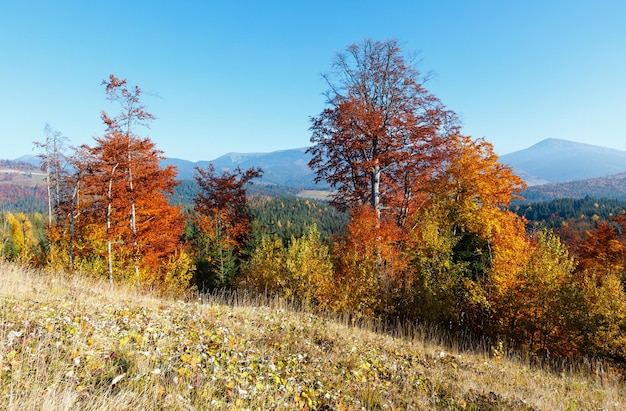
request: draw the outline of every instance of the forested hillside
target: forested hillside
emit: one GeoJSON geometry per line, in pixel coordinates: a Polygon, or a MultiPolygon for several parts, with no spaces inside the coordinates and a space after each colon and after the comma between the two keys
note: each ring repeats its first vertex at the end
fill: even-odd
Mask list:
{"type": "Polygon", "coordinates": [[[44,186],[44,175],[39,168],[32,164],[22,161],[0,160],[0,209],[4,211],[24,212],[28,213],[37,212],[43,212],[46,200],[46,189],[44,186]]]}
{"type": "Polygon", "coordinates": [[[557,183],[553,183],[533,186],[527,188],[522,195],[527,202],[549,201],[554,199],[569,198],[582,198],[586,197],[599,198],[605,198],[626,200],[626,174],[619,174],[605,177],[557,183]]]}
{"type": "Polygon", "coordinates": [[[332,237],[345,233],[345,229],[349,219],[348,214],[340,212],[325,202],[294,197],[281,197],[271,198],[256,196],[250,201],[251,213],[254,219],[265,232],[276,236],[287,245],[292,237],[299,238],[303,236],[314,223],[316,225],[321,235],[327,241],[331,241],[332,237]]]}
{"type": "Polygon", "coordinates": [[[37,212],[42,212],[45,210],[47,199],[46,188],[42,186],[29,187],[15,184],[0,184],[0,208],[4,211],[32,213],[37,212]]]}
{"type": "Polygon", "coordinates": [[[549,201],[518,204],[514,204],[511,209],[528,220],[529,225],[534,227],[541,226],[549,228],[553,228],[561,226],[565,222],[574,219],[585,219],[593,222],[600,221],[607,221],[616,216],[623,214],[626,210],[626,200],[622,200],[606,198],[595,198],[588,196],[582,198],[566,198],[549,201]]]}
{"type": "MultiPolygon", "coordinates": [[[[264,196],[268,197],[295,196],[301,191],[302,188],[271,184],[265,184],[258,182],[255,184],[249,185],[245,188],[249,196],[264,196]]],[[[174,192],[170,196],[170,201],[174,204],[185,206],[189,206],[193,204],[193,199],[196,198],[199,190],[199,184],[194,180],[181,180],[178,185],[174,188],[174,192]]]]}

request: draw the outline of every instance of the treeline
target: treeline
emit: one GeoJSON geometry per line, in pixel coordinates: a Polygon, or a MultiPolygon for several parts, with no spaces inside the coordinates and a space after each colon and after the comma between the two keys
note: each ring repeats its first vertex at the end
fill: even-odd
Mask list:
{"type": "MultiPolygon", "coordinates": [[[[300,192],[300,188],[269,184],[251,184],[246,187],[246,190],[249,196],[257,196],[274,198],[277,197],[282,197],[295,196],[300,192]]],[[[172,204],[177,205],[181,205],[185,207],[193,205],[193,201],[196,197],[199,190],[199,186],[196,180],[181,180],[169,197],[172,204]]]]}
{"type": "Polygon", "coordinates": [[[27,187],[28,186],[9,184],[0,184],[0,206],[2,211],[31,213],[44,212],[46,208],[46,188],[41,186],[27,187]]]}
{"type": "Polygon", "coordinates": [[[626,173],[606,177],[558,183],[546,184],[528,187],[522,194],[526,202],[539,202],[550,201],[555,199],[582,198],[589,196],[593,198],[608,198],[613,199],[626,200],[626,173]]]}
{"type": "Polygon", "coordinates": [[[558,199],[550,201],[534,202],[519,204],[513,204],[511,210],[515,212],[519,215],[527,219],[530,225],[535,227],[540,225],[549,228],[561,227],[566,222],[575,219],[579,219],[593,221],[607,221],[614,217],[623,213],[626,208],[626,200],[606,198],[594,198],[590,196],[586,196],[583,198],[570,198],[558,199]]]}
{"type": "MultiPolygon", "coordinates": [[[[329,205],[295,198],[269,199],[246,191],[264,172],[259,169],[217,171],[211,164],[205,169],[196,168],[196,191],[191,204],[184,209],[170,200],[176,186],[175,170],[158,168],[163,155],[149,138],[140,137],[136,131],[154,118],[141,102],[141,90],[112,75],[104,83],[107,97],[121,107],[118,115],[101,114],[106,131],[90,145],[81,146],[69,156],[63,155],[61,135],[47,128],[45,141],[39,144],[49,192],[44,254],[29,263],[99,276],[170,294],[183,295],[190,290],[237,289],[270,294],[298,301],[315,311],[391,321],[428,322],[444,326],[449,330],[489,338],[532,353],[561,357],[594,356],[626,364],[626,240],[624,236],[626,217],[616,217],[609,223],[598,223],[569,250],[555,232],[544,226],[527,230],[525,219],[508,208],[525,186],[509,167],[499,163],[490,143],[462,134],[456,115],[424,87],[422,75],[404,58],[396,40],[381,42],[366,40],[337,55],[329,75],[328,107],[311,119],[311,163],[318,181],[325,180],[334,191],[329,205]]],[[[12,237],[27,232],[28,221],[17,219],[6,224],[12,237]]]]}

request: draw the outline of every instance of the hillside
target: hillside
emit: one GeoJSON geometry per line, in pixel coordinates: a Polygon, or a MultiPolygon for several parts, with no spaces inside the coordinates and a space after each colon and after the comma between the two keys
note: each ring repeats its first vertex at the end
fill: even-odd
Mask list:
{"type": "Polygon", "coordinates": [[[522,194],[526,202],[548,201],[556,199],[569,198],[582,198],[589,197],[599,199],[601,198],[626,200],[626,173],[618,174],[604,177],[556,183],[552,183],[533,186],[528,187],[522,194]]]}
{"type": "Polygon", "coordinates": [[[187,302],[162,299],[97,280],[44,274],[4,263],[0,265],[0,317],[0,402],[5,410],[56,409],[106,410],[277,409],[350,410],[373,409],[443,409],[520,410],[597,409],[616,410],[624,408],[624,389],[615,376],[596,366],[594,374],[586,375],[571,371],[552,372],[503,355],[504,351],[461,350],[433,343],[434,334],[419,328],[402,332],[400,337],[329,320],[304,312],[294,312],[278,301],[263,301],[244,296],[226,301],[225,296],[187,302]]]}
{"type": "Polygon", "coordinates": [[[3,210],[8,211],[34,212],[42,210],[45,205],[45,198],[46,194],[45,183],[45,174],[24,156],[19,159],[13,160],[0,160],[0,206],[3,210]]]}

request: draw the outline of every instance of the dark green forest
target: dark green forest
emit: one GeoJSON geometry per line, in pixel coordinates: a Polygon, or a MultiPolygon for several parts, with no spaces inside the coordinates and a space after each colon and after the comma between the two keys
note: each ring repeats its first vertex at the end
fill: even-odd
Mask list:
{"type": "Polygon", "coordinates": [[[527,219],[530,227],[542,226],[548,228],[553,228],[562,226],[565,221],[576,219],[594,221],[608,221],[612,218],[618,215],[623,214],[626,209],[626,200],[603,198],[594,198],[587,196],[583,198],[569,198],[557,199],[550,201],[543,201],[520,204],[514,204],[510,209],[519,215],[527,219]]]}
{"type": "Polygon", "coordinates": [[[326,202],[295,197],[280,196],[273,198],[257,196],[250,201],[251,210],[253,218],[266,233],[277,236],[286,246],[292,237],[299,238],[306,234],[309,227],[315,224],[322,238],[328,240],[334,235],[343,234],[349,219],[347,214],[338,211],[326,202]]]}

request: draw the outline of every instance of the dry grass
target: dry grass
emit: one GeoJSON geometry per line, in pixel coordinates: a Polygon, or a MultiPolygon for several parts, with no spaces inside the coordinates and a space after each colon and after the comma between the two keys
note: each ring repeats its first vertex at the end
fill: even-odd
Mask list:
{"type": "Polygon", "coordinates": [[[0,263],[0,408],[9,410],[84,410],[301,409],[329,410],[334,409],[466,409],[619,410],[624,408],[624,387],[616,376],[606,372],[587,374],[573,371],[558,373],[532,367],[526,363],[472,350],[445,349],[433,342],[436,335],[431,332],[419,337],[401,338],[336,321],[327,320],[303,311],[292,311],[279,302],[221,296],[190,302],[159,299],[101,281],[39,273],[0,263]]]}

